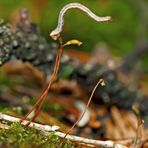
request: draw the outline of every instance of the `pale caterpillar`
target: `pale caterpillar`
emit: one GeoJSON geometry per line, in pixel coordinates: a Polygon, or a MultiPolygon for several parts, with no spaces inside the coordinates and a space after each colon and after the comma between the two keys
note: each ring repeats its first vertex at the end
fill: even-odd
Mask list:
{"type": "Polygon", "coordinates": [[[99,22],[103,22],[111,20],[111,17],[110,16],[100,17],[96,15],[89,9],[85,6],[79,3],[68,3],[70,4],[65,5],[61,10],[59,14],[58,20],[58,24],[56,28],[52,31],[51,30],[50,37],[51,35],[52,39],[57,40],[60,36],[60,32],[61,34],[64,23],[64,14],[65,14],[67,10],[72,9],[74,8],[79,9],[84,12],[90,17],[96,21],[99,22]]]}

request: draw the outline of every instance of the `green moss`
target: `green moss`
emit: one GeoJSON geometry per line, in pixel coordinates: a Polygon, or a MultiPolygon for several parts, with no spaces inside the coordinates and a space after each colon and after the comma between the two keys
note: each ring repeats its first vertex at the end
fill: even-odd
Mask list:
{"type": "MultiPolygon", "coordinates": [[[[34,130],[36,129],[30,128],[25,129],[18,123],[14,123],[10,126],[12,127],[8,130],[3,129],[1,130],[0,131],[0,145],[5,145],[5,147],[26,148],[39,148],[37,147],[44,148],[54,148],[60,144],[61,138],[57,136],[56,136],[54,132],[51,132],[48,136],[44,135],[44,133],[40,131],[34,130]]],[[[61,147],[66,148],[74,148],[74,143],[73,145],[71,141],[66,140],[63,146],[61,147]]]]}

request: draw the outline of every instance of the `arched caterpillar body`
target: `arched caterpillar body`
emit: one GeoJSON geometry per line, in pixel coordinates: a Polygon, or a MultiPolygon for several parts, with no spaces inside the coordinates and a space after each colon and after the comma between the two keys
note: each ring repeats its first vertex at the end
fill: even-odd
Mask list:
{"type": "Polygon", "coordinates": [[[89,9],[85,6],[79,3],[70,3],[66,5],[61,9],[61,10],[59,14],[58,20],[58,24],[56,28],[52,31],[51,30],[50,37],[51,35],[52,39],[57,40],[60,36],[60,34],[62,31],[64,23],[64,15],[66,12],[67,11],[70,9],[75,9],[73,8],[79,9],[84,12],[90,17],[96,21],[99,22],[103,22],[111,20],[111,17],[109,16],[101,17],[96,15],[89,9]]]}

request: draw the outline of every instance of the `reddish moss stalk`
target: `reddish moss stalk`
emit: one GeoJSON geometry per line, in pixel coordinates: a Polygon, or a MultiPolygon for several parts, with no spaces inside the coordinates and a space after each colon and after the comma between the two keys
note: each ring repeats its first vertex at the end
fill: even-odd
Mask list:
{"type": "Polygon", "coordinates": [[[58,51],[57,57],[56,58],[56,62],[54,67],[54,71],[52,75],[48,85],[47,87],[41,96],[38,100],[33,106],[29,112],[28,110],[28,113],[19,121],[22,122],[29,116],[29,115],[33,110],[37,108],[36,112],[35,113],[34,115],[28,122],[24,127],[26,128],[30,123],[31,122],[37,117],[40,112],[40,110],[45,101],[45,100],[52,85],[56,80],[57,79],[57,75],[59,70],[60,62],[60,58],[61,60],[63,46],[61,46],[58,51]],[[38,109],[37,107],[39,105],[38,109]]]}
{"type": "Polygon", "coordinates": [[[78,123],[83,117],[85,113],[88,108],[89,105],[96,90],[99,85],[104,86],[105,84],[104,80],[102,79],[100,79],[95,86],[91,94],[86,106],[82,114],[81,115],[78,119],[69,130],[65,135],[63,139],[60,144],[60,146],[64,143],[64,139],[65,140],[67,135],[70,134],[70,133],[78,123]]]}

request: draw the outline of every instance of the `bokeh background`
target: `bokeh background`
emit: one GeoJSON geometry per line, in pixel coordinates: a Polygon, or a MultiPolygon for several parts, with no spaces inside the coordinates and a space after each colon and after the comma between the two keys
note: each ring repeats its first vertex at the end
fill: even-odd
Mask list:
{"type": "MultiPolygon", "coordinates": [[[[57,23],[58,14],[61,8],[66,4],[70,2],[80,2],[88,7],[94,12],[98,15],[103,16],[109,15],[113,17],[112,22],[108,23],[101,23],[99,24],[88,17],[83,13],[78,10],[71,10],[66,14],[65,19],[65,23],[64,30],[62,35],[65,41],[75,38],[83,42],[83,46],[75,48],[78,50],[82,50],[87,52],[91,52],[92,50],[98,42],[103,42],[108,45],[109,49],[113,56],[120,56],[125,57],[135,49],[139,41],[144,40],[148,40],[148,1],[146,0],[86,0],[0,0],[0,17],[5,19],[13,24],[15,24],[18,15],[20,10],[25,7],[29,10],[31,20],[39,25],[41,29],[42,34],[46,37],[49,42],[52,40],[49,38],[49,34],[52,29],[54,29],[57,23]]],[[[142,66],[144,71],[148,73],[148,63],[147,54],[144,54],[141,59],[142,66]]]]}

